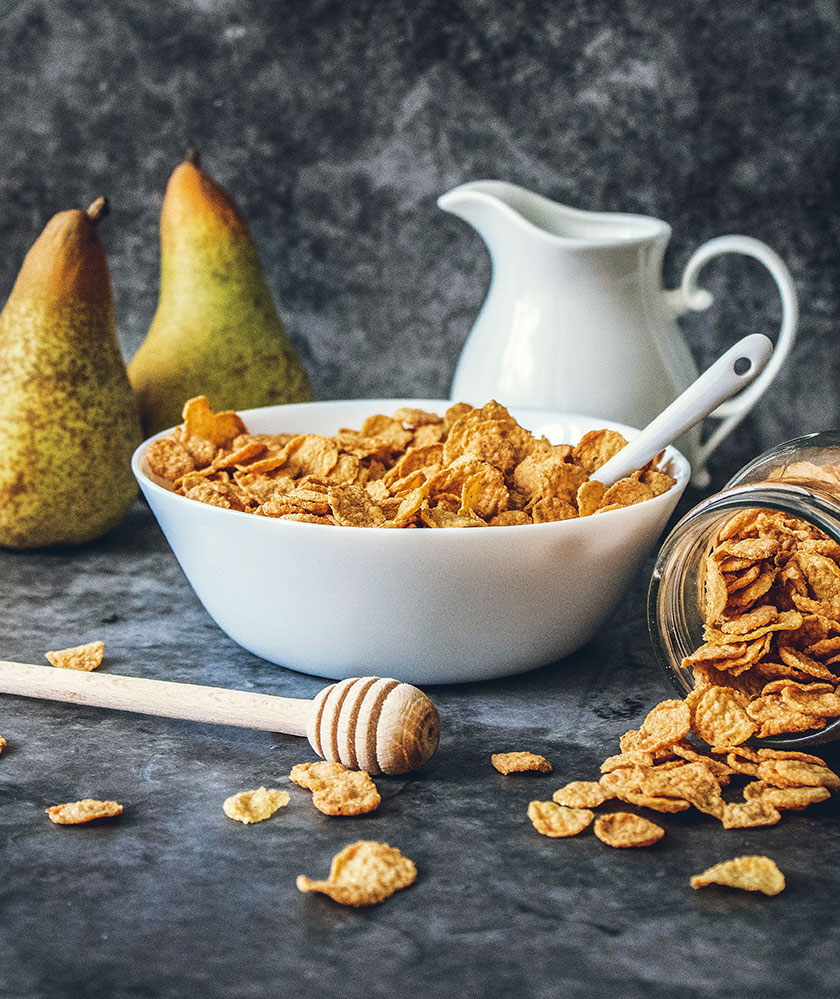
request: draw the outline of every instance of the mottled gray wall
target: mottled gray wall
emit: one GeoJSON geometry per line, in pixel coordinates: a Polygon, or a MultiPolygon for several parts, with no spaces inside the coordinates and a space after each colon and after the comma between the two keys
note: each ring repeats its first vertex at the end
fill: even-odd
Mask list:
{"type": "MultiPolygon", "coordinates": [[[[4,0],[0,5],[0,293],[5,298],[24,253],[52,212],[108,194],[114,211],[102,231],[111,266],[120,337],[127,359],[135,352],[151,320],[157,295],[157,223],[165,182],[189,142],[202,147],[204,165],[236,197],[252,227],[272,288],[320,398],[390,394],[446,395],[459,351],[486,291],[490,265],[482,243],[466,226],[435,208],[436,196],[464,179],[506,178],[578,207],[652,213],[673,223],[675,233],[666,261],[666,282],[674,285],[693,247],[715,234],[744,231],[776,247],[794,273],[802,299],[801,333],[794,355],[776,387],[715,463],[717,475],[727,474],[758,449],[795,434],[840,423],[836,337],[840,13],[832,0],[665,3],[660,0],[592,0],[550,3],[533,0],[277,0],[180,0],[174,2],[79,0],[4,0]]],[[[757,264],[729,257],[706,268],[703,281],[719,296],[715,308],[685,326],[704,363],[746,331],[774,331],[780,311],[773,287],[757,264]]]]}

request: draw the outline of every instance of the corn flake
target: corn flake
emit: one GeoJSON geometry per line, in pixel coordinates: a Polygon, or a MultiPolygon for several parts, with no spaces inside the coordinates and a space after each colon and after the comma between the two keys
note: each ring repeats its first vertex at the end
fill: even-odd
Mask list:
{"type": "Polygon", "coordinates": [[[553,801],[535,801],[529,803],[527,814],[536,830],[542,835],[554,838],[568,837],[577,835],[591,823],[594,817],[594,813],[588,809],[565,807],[553,801]]]}
{"type": "Polygon", "coordinates": [[[332,816],[352,816],[366,814],[376,810],[381,802],[381,797],[375,784],[368,773],[363,771],[347,771],[349,772],[327,783],[325,787],[314,789],[312,793],[313,804],[322,813],[332,816]]]}
{"type": "Polygon", "coordinates": [[[182,415],[184,422],[184,433],[189,438],[200,438],[218,446],[227,445],[239,435],[246,432],[244,424],[235,412],[229,411],[215,413],[205,395],[189,399],[185,404],[182,415]]]}
{"type": "Polygon", "coordinates": [[[638,749],[653,752],[670,747],[684,738],[691,729],[691,711],[684,701],[673,699],[661,702],[649,712],[639,731],[638,749]]]}
{"type": "Polygon", "coordinates": [[[758,799],[765,801],[779,811],[788,810],[802,810],[812,804],[819,803],[830,798],[832,792],[825,786],[801,786],[778,788],[762,780],[754,780],[744,788],[744,797],[749,800],[758,799]]]}
{"type": "Polygon", "coordinates": [[[745,855],[717,864],[690,878],[691,887],[697,889],[714,884],[750,891],[758,891],[769,896],[779,894],[785,887],[785,878],[773,860],[765,856],[755,855],[745,855]]]}
{"type": "Polygon", "coordinates": [[[373,841],[358,841],[347,846],[333,858],[329,875],[326,880],[312,880],[303,875],[298,876],[296,884],[300,892],[321,892],[340,904],[358,907],[382,903],[397,891],[409,886],[416,880],[417,872],[415,864],[397,849],[386,844],[373,841]]]}
{"type": "Polygon", "coordinates": [[[261,787],[254,790],[242,791],[227,798],[223,803],[223,811],[227,817],[245,824],[251,824],[266,820],[280,808],[288,804],[290,799],[288,792],[261,787]]]}
{"type": "Polygon", "coordinates": [[[552,766],[544,756],[526,751],[496,753],[491,756],[491,763],[496,770],[505,775],[518,772],[535,771],[546,773],[552,772],[552,766]]]}
{"type": "Polygon", "coordinates": [[[609,795],[605,787],[598,781],[572,781],[553,793],[552,798],[555,803],[570,808],[594,808],[602,804],[608,799],[609,795]]]}
{"type": "Polygon", "coordinates": [[[737,697],[727,687],[713,686],[703,692],[694,709],[692,727],[695,733],[714,749],[736,746],[750,738],[757,730],[756,723],[741,705],[737,697]]]}
{"type": "Polygon", "coordinates": [[[51,821],[56,824],[83,824],[97,819],[114,817],[120,815],[123,811],[123,806],[116,801],[108,800],[83,799],[78,801],[51,806],[45,810],[51,821]]]}
{"type": "Polygon", "coordinates": [[[295,765],[290,772],[290,779],[300,786],[312,791],[314,806],[323,813],[332,816],[350,816],[364,814],[374,811],[381,802],[381,797],[375,784],[367,772],[351,770],[340,763],[329,761],[318,761],[312,763],[295,765]]]}
{"type": "Polygon", "coordinates": [[[293,765],[289,775],[291,781],[299,786],[312,791],[326,787],[330,781],[349,772],[349,768],[338,762],[321,760],[308,763],[293,765]]]}
{"type": "Polygon", "coordinates": [[[599,816],[595,821],[593,828],[596,836],[607,845],[617,848],[644,847],[653,845],[663,837],[665,830],[655,823],[636,814],[625,812],[616,812],[599,816]]]}
{"type": "Polygon", "coordinates": [[[104,643],[100,641],[93,641],[86,644],[57,651],[45,652],[45,656],[54,667],[84,671],[91,671],[95,669],[101,664],[104,653],[104,643]]]}
{"type": "Polygon", "coordinates": [[[721,822],[724,828],[728,829],[737,828],[751,828],[777,824],[780,820],[781,816],[780,812],[769,799],[761,797],[738,802],[727,803],[724,807],[721,817],[721,822]]]}

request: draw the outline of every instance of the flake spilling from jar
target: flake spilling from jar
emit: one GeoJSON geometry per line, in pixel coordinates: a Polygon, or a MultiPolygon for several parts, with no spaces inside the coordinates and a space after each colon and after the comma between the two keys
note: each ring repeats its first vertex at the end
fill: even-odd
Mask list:
{"type": "MultiPolygon", "coordinates": [[[[729,830],[778,824],[784,810],[800,810],[825,800],[840,787],[840,779],[819,755],[746,745],[747,740],[822,729],[828,718],[840,717],[840,546],[807,522],[776,511],[750,508],[735,515],[718,531],[704,561],[704,642],[682,665],[693,672],[695,687],[685,700],[669,699],[652,708],[638,729],[629,731],[620,740],[620,752],[604,761],[598,782],[575,780],[554,792],[553,799],[559,806],[597,808],[618,801],[665,814],[693,809],[717,819],[729,830]]],[[[595,820],[606,827],[610,811],[595,820]]]]}
{"type": "Polygon", "coordinates": [[[695,687],[687,698],[694,732],[714,749],[732,748],[750,739],[816,731],[825,727],[828,718],[840,717],[840,546],[810,523],[777,511],[750,508],[734,515],[719,529],[704,562],[704,644],[683,661],[683,667],[692,671],[695,687]]]}

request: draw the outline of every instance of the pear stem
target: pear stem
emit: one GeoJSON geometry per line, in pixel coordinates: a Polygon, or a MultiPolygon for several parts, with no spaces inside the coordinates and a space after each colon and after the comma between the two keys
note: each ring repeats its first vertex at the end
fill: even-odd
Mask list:
{"type": "Polygon", "coordinates": [[[109,210],[108,200],[104,197],[100,196],[91,204],[86,213],[91,223],[95,226],[108,214],[109,210]]]}
{"type": "Polygon", "coordinates": [[[200,168],[200,150],[195,147],[190,147],[186,151],[184,160],[197,168],[200,168]]]}

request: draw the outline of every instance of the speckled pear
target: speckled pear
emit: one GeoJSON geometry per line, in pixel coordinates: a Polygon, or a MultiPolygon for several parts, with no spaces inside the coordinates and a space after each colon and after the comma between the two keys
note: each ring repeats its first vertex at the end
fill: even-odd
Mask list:
{"type": "Polygon", "coordinates": [[[0,318],[0,544],[17,549],[85,543],[98,537],[121,521],[136,496],[137,486],[130,469],[130,456],[142,437],[139,415],[117,339],[110,282],[104,251],[95,230],[107,207],[102,197],[87,210],[64,211],[54,215],[28,253],[0,318]]]}
{"type": "Polygon", "coordinates": [[[150,434],[179,423],[185,400],[205,394],[216,411],[311,400],[310,383],[279,317],[245,221],[229,194],[199,167],[197,154],[191,150],[169,179],[161,215],[161,276],[158,306],[147,337],[129,365],[129,375],[139,399],[145,433],[150,434]]]}

